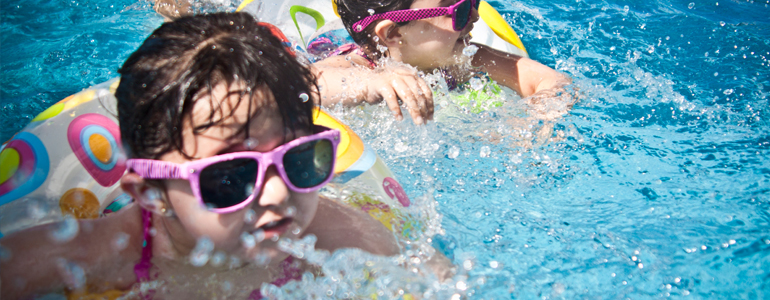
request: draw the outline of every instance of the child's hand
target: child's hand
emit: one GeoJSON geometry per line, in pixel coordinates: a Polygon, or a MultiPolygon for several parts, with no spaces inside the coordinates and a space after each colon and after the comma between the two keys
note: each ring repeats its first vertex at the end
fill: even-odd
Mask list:
{"type": "Polygon", "coordinates": [[[415,70],[405,67],[391,67],[375,69],[372,77],[365,81],[366,88],[364,92],[364,101],[371,103],[377,103],[384,100],[396,119],[400,121],[403,117],[400,106],[402,101],[411,116],[414,123],[418,125],[425,124],[426,120],[432,120],[434,111],[433,95],[427,83],[421,78],[420,78],[415,70]]]}
{"type": "Polygon", "coordinates": [[[339,56],[333,56],[312,65],[311,70],[316,76],[318,80],[319,90],[318,104],[326,106],[340,104],[347,106],[359,105],[363,102],[372,104],[379,103],[384,100],[391,111],[398,120],[403,120],[400,105],[402,101],[405,105],[415,124],[423,124],[428,120],[432,120],[434,109],[432,92],[426,82],[418,76],[417,71],[406,66],[388,66],[371,69],[366,67],[369,62],[358,56],[352,55],[347,57],[339,56]]]}

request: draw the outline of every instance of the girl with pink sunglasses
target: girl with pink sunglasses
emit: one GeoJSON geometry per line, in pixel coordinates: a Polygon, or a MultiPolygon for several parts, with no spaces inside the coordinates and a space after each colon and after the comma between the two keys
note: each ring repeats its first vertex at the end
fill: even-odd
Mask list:
{"type": "Polygon", "coordinates": [[[459,68],[467,59],[462,50],[470,45],[470,32],[478,18],[479,0],[334,0],[343,24],[356,44],[343,46],[333,55],[313,65],[321,86],[321,104],[326,105],[341,103],[348,105],[356,105],[364,102],[377,103],[384,100],[397,119],[402,118],[398,100],[402,100],[415,123],[422,124],[433,116],[433,101],[431,89],[413,69],[395,66],[388,64],[380,65],[383,57],[413,66],[419,71],[430,73],[440,69],[452,89],[452,82],[463,83],[478,73],[484,73],[492,80],[515,91],[532,102],[541,101],[542,97],[553,94],[565,85],[570,83],[570,79],[551,68],[530,59],[499,51],[481,44],[472,44],[479,48],[471,60],[472,70],[459,68]],[[359,84],[343,83],[342,78],[349,78],[353,69],[359,84]]]}
{"type": "Polygon", "coordinates": [[[282,284],[313,268],[281,251],[277,244],[280,239],[297,239],[313,233],[317,238],[316,248],[328,250],[355,247],[380,255],[393,255],[399,251],[392,233],[379,222],[361,211],[318,196],[318,190],[331,180],[340,136],[339,131],[313,125],[311,93],[315,88],[315,79],[309,70],[298,63],[266,26],[259,25],[252,16],[244,13],[221,13],[181,18],[161,26],[129,57],[120,70],[121,80],[116,92],[121,138],[128,154],[127,171],[119,184],[136,203],[104,218],[76,221],[77,234],[63,240],[50,235],[62,224],[48,224],[17,232],[0,239],[3,254],[0,260],[1,294],[4,299],[29,298],[47,293],[65,290],[71,296],[113,299],[128,290],[129,298],[186,299],[200,298],[259,299],[261,283],[282,284]]]}

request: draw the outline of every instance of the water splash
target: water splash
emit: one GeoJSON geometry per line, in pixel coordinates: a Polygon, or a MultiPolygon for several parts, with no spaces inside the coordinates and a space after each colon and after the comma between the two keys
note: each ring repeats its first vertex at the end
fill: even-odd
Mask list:
{"type": "Polygon", "coordinates": [[[204,236],[197,239],[196,245],[189,255],[189,260],[191,265],[198,267],[204,266],[209,260],[214,249],[214,245],[213,241],[209,238],[204,236]]]}
{"type": "Polygon", "coordinates": [[[60,243],[64,243],[68,242],[72,240],[78,235],[80,227],[78,222],[75,218],[70,215],[66,215],[62,221],[58,222],[54,228],[49,233],[49,237],[55,242],[60,243]]]}

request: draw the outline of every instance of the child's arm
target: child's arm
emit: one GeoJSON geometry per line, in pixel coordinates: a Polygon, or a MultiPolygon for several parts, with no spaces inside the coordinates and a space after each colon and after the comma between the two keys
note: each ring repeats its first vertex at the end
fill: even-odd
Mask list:
{"type": "MultiPolygon", "coordinates": [[[[102,288],[127,288],[136,281],[131,263],[139,259],[141,237],[138,230],[132,234],[126,230],[126,224],[119,224],[125,219],[125,215],[91,220],[78,220],[78,233],[72,240],[63,242],[57,241],[51,236],[62,224],[61,222],[38,226],[17,232],[0,239],[0,244],[9,255],[0,259],[0,295],[4,298],[12,299],[23,298],[59,291],[65,288],[72,288],[84,283],[79,278],[78,272],[82,271],[88,284],[102,288]]],[[[137,221],[132,224],[141,227],[137,221]]],[[[135,218],[140,219],[138,213],[135,218]]]]}
{"type": "Polygon", "coordinates": [[[359,209],[344,205],[320,196],[317,212],[306,233],[316,235],[317,239],[316,249],[322,249],[330,251],[343,248],[358,248],[373,254],[391,256],[399,253],[399,248],[393,233],[378,221],[359,209]]]}
{"type": "Polygon", "coordinates": [[[539,92],[561,88],[570,83],[571,79],[551,68],[528,58],[526,58],[513,54],[506,53],[481,44],[473,44],[479,47],[479,49],[473,58],[472,64],[476,67],[482,67],[482,70],[488,73],[491,79],[512,89],[519,93],[523,97],[528,97],[539,92]]]}
{"type": "Polygon", "coordinates": [[[432,120],[434,107],[433,103],[432,92],[427,84],[420,78],[415,70],[405,67],[379,67],[375,69],[369,69],[367,61],[356,54],[346,56],[333,56],[312,65],[311,69],[318,79],[318,83],[320,91],[319,104],[325,106],[341,103],[347,106],[355,106],[364,102],[372,104],[378,103],[384,100],[398,121],[403,119],[400,108],[399,100],[403,101],[415,124],[423,124],[428,120],[432,120]]]}

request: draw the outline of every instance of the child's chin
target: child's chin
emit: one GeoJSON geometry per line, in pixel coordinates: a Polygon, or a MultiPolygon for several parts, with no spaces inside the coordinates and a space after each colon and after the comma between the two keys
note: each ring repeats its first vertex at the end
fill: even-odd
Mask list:
{"type": "Polygon", "coordinates": [[[237,256],[241,259],[250,263],[258,265],[264,265],[284,260],[290,255],[281,251],[274,245],[266,246],[268,245],[263,245],[262,247],[258,246],[251,249],[245,251],[237,256]]]}

